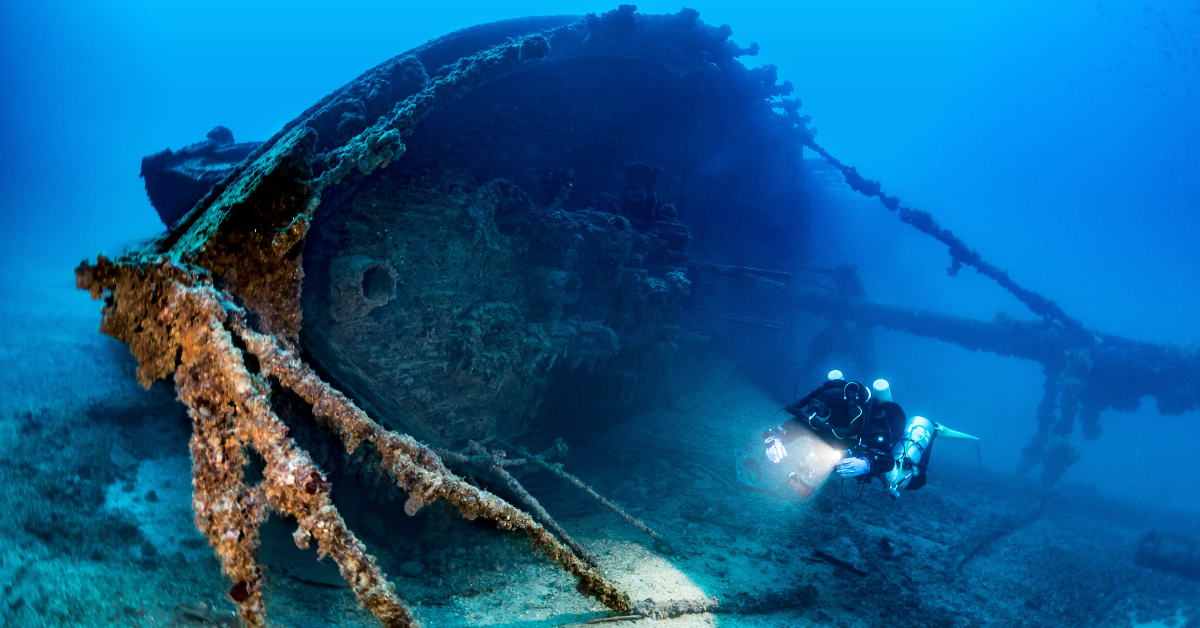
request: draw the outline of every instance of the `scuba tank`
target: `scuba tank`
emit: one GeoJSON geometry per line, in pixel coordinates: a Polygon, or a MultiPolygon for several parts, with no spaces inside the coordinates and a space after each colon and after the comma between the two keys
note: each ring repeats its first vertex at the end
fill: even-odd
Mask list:
{"type": "Polygon", "coordinates": [[[928,463],[928,451],[934,439],[939,436],[950,439],[977,440],[979,438],[949,429],[920,416],[913,416],[907,423],[903,439],[897,442],[893,449],[894,468],[882,476],[886,491],[894,498],[899,498],[899,489],[904,489],[919,478],[920,482],[914,488],[924,484],[923,474],[928,463]]]}
{"type": "Polygon", "coordinates": [[[883,379],[878,379],[873,382],[872,387],[874,392],[874,396],[881,402],[888,402],[892,401],[892,396],[889,382],[883,379]]]}
{"type": "MultiPolygon", "coordinates": [[[[894,498],[898,498],[900,489],[908,488],[911,484],[914,489],[924,485],[926,471],[933,441],[939,436],[950,439],[971,440],[978,440],[978,438],[952,430],[920,416],[913,416],[907,422],[903,436],[893,447],[892,454],[895,466],[881,477],[886,491],[894,498]]],[[[881,402],[892,402],[892,393],[889,382],[883,379],[876,379],[872,385],[874,396],[881,402]]]]}
{"type": "MultiPolygon", "coordinates": [[[[918,489],[924,485],[933,441],[939,436],[952,439],[975,440],[979,438],[949,429],[921,416],[912,416],[905,425],[902,436],[892,447],[893,468],[880,476],[884,490],[894,498],[898,498],[900,489],[918,489]]],[[[810,497],[823,482],[837,460],[824,460],[827,456],[819,452],[827,450],[839,459],[848,454],[850,450],[831,450],[813,435],[806,435],[803,439],[789,447],[799,455],[793,458],[795,467],[788,475],[788,484],[804,498],[810,497]]],[[[843,399],[858,409],[858,417],[853,417],[846,428],[833,428],[821,420],[821,427],[827,428],[839,439],[850,439],[860,442],[854,424],[877,404],[892,403],[893,396],[889,382],[878,378],[868,388],[856,381],[846,383],[842,390],[843,399]]],[[[845,377],[838,369],[827,373],[828,380],[841,380],[845,377]]],[[[817,429],[813,424],[816,414],[798,418],[802,421],[806,418],[810,428],[817,429]]],[[[900,417],[895,417],[896,421],[888,429],[893,434],[900,417]]],[[[878,441],[884,441],[885,437],[878,435],[878,441]]],[[[885,455],[883,451],[875,450],[879,455],[885,455]]],[[[819,396],[809,403],[820,401],[819,396]]]]}

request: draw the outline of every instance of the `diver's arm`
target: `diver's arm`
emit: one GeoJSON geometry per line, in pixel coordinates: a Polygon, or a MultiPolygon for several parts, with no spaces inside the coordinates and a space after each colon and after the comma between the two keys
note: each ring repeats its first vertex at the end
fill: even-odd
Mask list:
{"type": "Polygon", "coordinates": [[[859,477],[870,473],[870,464],[866,459],[859,457],[854,458],[846,458],[838,462],[835,468],[838,475],[844,478],[850,478],[859,477]]]}
{"type": "Polygon", "coordinates": [[[851,455],[860,458],[864,459],[869,463],[870,468],[866,475],[873,477],[878,477],[894,469],[895,463],[890,450],[891,442],[887,443],[887,449],[870,447],[861,444],[853,448],[851,455]]]}
{"type": "Polygon", "coordinates": [[[799,419],[794,418],[786,421],[778,427],[771,430],[764,434],[764,438],[773,435],[777,436],[785,444],[790,443],[797,439],[803,432],[807,424],[799,419]]]}
{"type": "Polygon", "coordinates": [[[785,407],[784,410],[795,417],[804,417],[804,410],[812,399],[813,399],[823,392],[831,388],[844,388],[846,384],[846,380],[839,379],[835,380],[829,380],[796,402],[785,407]]]}
{"type": "Polygon", "coordinates": [[[783,410],[795,417],[788,420],[778,427],[764,433],[764,438],[774,435],[786,444],[791,442],[798,438],[805,428],[815,429],[818,427],[812,425],[808,422],[809,417],[805,410],[811,400],[829,388],[838,387],[843,387],[845,384],[844,380],[829,380],[796,402],[784,407],[783,410]]]}
{"type": "Polygon", "coordinates": [[[904,439],[905,429],[907,422],[906,415],[900,406],[893,402],[885,402],[880,405],[885,413],[885,419],[891,439],[878,462],[872,462],[872,476],[880,476],[894,469],[895,463],[893,452],[897,443],[904,439]]]}
{"type": "Polygon", "coordinates": [[[878,452],[873,452],[871,455],[863,456],[870,461],[870,470],[868,474],[873,477],[878,477],[892,470],[895,466],[895,462],[890,454],[884,455],[878,452]]]}

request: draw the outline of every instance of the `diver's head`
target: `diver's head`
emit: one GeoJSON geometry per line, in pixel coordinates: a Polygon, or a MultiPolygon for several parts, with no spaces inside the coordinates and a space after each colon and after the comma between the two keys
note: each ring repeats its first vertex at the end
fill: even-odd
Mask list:
{"type": "Polygon", "coordinates": [[[807,408],[807,413],[813,421],[819,421],[833,427],[845,428],[856,418],[862,415],[864,405],[871,396],[860,383],[851,381],[840,387],[832,387],[825,390],[809,401],[807,408]]]}
{"type": "Polygon", "coordinates": [[[808,408],[808,413],[818,420],[835,425],[843,424],[848,413],[849,403],[840,389],[828,389],[809,401],[808,408]]]}
{"type": "Polygon", "coordinates": [[[809,401],[807,406],[806,413],[810,415],[814,418],[826,421],[830,418],[832,410],[829,404],[824,401],[818,396],[809,401]]]}

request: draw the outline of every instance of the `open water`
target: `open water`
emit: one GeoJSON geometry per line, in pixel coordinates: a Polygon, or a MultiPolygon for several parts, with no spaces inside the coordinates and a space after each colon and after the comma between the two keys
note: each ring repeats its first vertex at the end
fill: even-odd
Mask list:
{"type": "MultiPolygon", "coordinates": [[[[601,571],[644,598],[676,599],[785,591],[790,599],[753,615],[685,615],[688,625],[1196,625],[1200,620],[1200,495],[1194,470],[1200,427],[1195,401],[1200,372],[1161,372],[1161,379],[1193,381],[1185,412],[1164,414],[1149,396],[1135,409],[1102,411],[1100,438],[1069,434],[1082,455],[1051,488],[1014,471],[1034,430],[1044,377],[1040,364],[876,328],[877,373],[860,373],[848,355],[837,353],[802,375],[806,343],[822,326],[812,317],[796,320],[794,362],[726,365],[664,410],[651,402],[612,417],[614,428],[575,448],[565,465],[675,538],[695,539],[687,552],[662,553],[605,511],[581,508],[576,493],[535,477],[548,510],[602,551],[601,571]],[[732,448],[753,449],[778,408],[820,383],[831,367],[863,381],[886,376],[904,408],[980,438],[979,445],[939,443],[929,487],[894,502],[875,489],[852,506],[826,486],[812,502],[746,491],[733,476],[732,448]],[[1134,559],[1152,529],[1170,533],[1195,573],[1162,571],[1134,559]],[[812,551],[863,557],[864,577],[821,559],[812,551]],[[881,537],[900,540],[909,556],[877,558],[881,537]],[[879,614],[877,608],[923,604],[920,613],[879,614]],[[886,593],[862,597],[860,577],[886,593]],[[987,520],[1006,521],[990,539],[987,520]]],[[[139,389],[127,348],[97,333],[100,305],[74,289],[73,266],[163,231],[137,174],[141,156],[198,142],[214,125],[228,126],[239,140],[265,140],[319,99],[389,57],[460,28],[521,16],[602,13],[614,6],[576,2],[63,2],[0,5],[0,477],[0,626],[219,625],[232,621],[228,580],[191,524],[187,420],[168,385],[139,389]]],[[[793,86],[821,146],[908,206],[923,209],[1022,286],[1046,296],[1090,330],[1196,353],[1200,282],[1200,2],[1021,1],[1000,3],[914,2],[698,2],[689,4],[708,25],[729,24],[737,44],[762,46],[746,65],[772,64],[793,86]]],[[[468,526],[444,513],[415,528],[368,515],[358,524],[374,531],[385,570],[397,575],[425,625],[559,626],[602,617],[603,609],[570,592],[571,581],[534,555],[523,538],[468,526]]],[[[1035,319],[1015,297],[969,267],[950,277],[946,247],[900,221],[877,201],[855,193],[814,152],[805,149],[809,228],[794,242],[814,268],[856,263],[870,299],[989,322],[999,312],[1035,319]]],[[[280,626],[372,625],[334,574],[312,575],[268,546],[268,607],[280,626]]],[[[637,6],[645,14],[676,13],[681,6],[654,1],[637,6]]],[[[730,330],[729,342],[776,342],[730,330]]]]}

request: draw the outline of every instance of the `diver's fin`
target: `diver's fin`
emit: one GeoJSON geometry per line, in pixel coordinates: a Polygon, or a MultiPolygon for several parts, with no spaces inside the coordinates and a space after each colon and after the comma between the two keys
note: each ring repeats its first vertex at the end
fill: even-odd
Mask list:
{"type": "Polygon", "coordinates": [[[942,438],[966,440],[979,440],[978,438],[967,434],[949,429],[944,426],[939,424],[937,427],[937,435],[942,438]]]}

